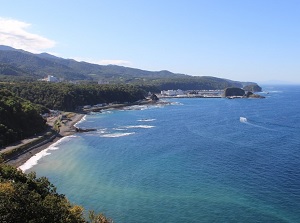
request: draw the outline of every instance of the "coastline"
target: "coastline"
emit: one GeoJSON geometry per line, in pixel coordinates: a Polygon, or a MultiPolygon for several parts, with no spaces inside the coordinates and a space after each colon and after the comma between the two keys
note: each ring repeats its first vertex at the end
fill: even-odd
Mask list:
{"type": "MultiPolygon", "coordinates": [[[[89,112],[93,111],[92,109],[89,111],[83,111],[87,113],[73,113],[74,115],[63,121],[58,133],[52,139],[45,143],[41,145],[34,148],[30,149],[19,155],[14,158],[10,159],[7,163],[8,164],[18,168],[25,164],[28,160],[35,156],[39,153],[47,149],[55,143],[65,137],[68,136],[72,135],[76,133],[76,130],[75,125],[83,120],[86,114],[89,112]]],[[[139,105],[154,104],[168,104],[167,102],[159,101],[160,102],[148,100],[141,103],[127,104],[123,104],[107,106],[98,111],[113,109],[120,109],[126,107],[131,106],[135,104],[139,105]]],[[[48,120],[48,124],[53,127],[56,119],[52,119],[48,120]]]]}
{"type": "Polygon", "coordinates": [[[74,125],[83,119],[85,115],[83,114],[78,113],[74,113],[74,116],[69,119],[71,120],[68,121],[60,127],[60,131],[53,139],[46,143],[30,150],[8,161],[7,164],[11,165],[18,168],[24,164],[31,158],[35,156],[37,154],[46,149],[59,140],[67,136],[73,135],[75,133],[74,128],[75,130],[74,125]]]}

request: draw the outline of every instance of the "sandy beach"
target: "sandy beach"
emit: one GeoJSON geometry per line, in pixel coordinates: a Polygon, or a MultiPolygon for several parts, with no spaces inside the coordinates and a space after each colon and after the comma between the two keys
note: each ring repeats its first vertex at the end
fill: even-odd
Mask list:
{"type": "MultiPolygon", "coordinates": [[[[77,123],[85,116],[85,114],[77,113],[64,113],[67,114],[68,118],[61,121],[61,125],[59,129],[60,131],[53,137],[48,141],[39,146],[33,148],[26,151],[20,155],[15,157],[7,162],[9,164],[16,167],[20,167],[22,165],[32,157],[36,155],[38,153],[46,149],[53,144],[62,138],[73,134],[76,133],[74,126],[77,123]]],[[[99,111],[107,109],[119,109],[125,107],[127,107],[132,105],[161,104],[168,104],[168,102],[164,102],[162,101],[158,102],[150,100],[148,100],[143,102],[138,103],[114,105],[106,106],[107,107],[100,109],[102,110],[96,110],[99,111]]],[[[55,121],[59,118],[57,117],[52,117],[47,119],[47,124],[52,127],[55,125],[55,121]]],[[[28,140],[25,139],[23,144],[28,140]]],[[[21,142],[18,146],[22,146],[21,142]]],[[[84,111],[87,112],[91,112],[89,111],[84,111]]]]}
{"type": "Polygon", "coordinates": [[[32,149],[14,158],[7,162],[9,164],[16,167],[19,167],[36,154],[47,148],[54,143],[63,137],[71,135],[75,133],[75,130],[74,125],[81,120],[84,116],[84,114],[74,113],[75,114],[71,117],[61,125],[59,133],[58,133],[48,142],[42,145],[32,149]]]}

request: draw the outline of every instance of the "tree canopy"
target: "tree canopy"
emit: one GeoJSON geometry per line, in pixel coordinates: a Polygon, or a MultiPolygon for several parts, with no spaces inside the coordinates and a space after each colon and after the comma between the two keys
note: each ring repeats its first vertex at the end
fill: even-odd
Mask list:
{"type": "Polygon", "coordinates": [[[11,92],[5,89],[0,89],[0,146],[3,146],[13,142],[33,135],[40,132],[45,129],[46,125],[45,121],[40,115],[40,113],[47,110],[47,109],[42,106],[33,104],[29,101],[16,96],[11,92]]]}
{"type": "Polygon", "coordinates": [[[77,106],[92,105],[101,103],[122,102],[132,102],[144,99],[145,91],[136,86],[130,85],[109,85],[87,84],[82,84],[78,85],[74,84],[60,83],[34,82],[35,83],[21,82],[18,82],[10,84],[2,84],[2,86],[8,89],[18,96],[28,100],[33,103],[42,105],[50,109],[55,109],[67,111],[75,110],[77,106]]]}
{"type": "MultiPolygon", "coordinates": [[[[45,177],[37,178],[34,172],[26,174],[9,165],[0,164],[0,222],[11,223],[22,223],[26,222],[35,223],[82,223],[87,222],[84,217],[84,209],[80,206],[71,204],[65,196],[65,195],[57,193],[56,187],[45,177]]],[[[112,221],[108,219],[102,214],[97,214],[93,211],[91,211],[89,216],[92,223],[112,223],[112,221]]]]}

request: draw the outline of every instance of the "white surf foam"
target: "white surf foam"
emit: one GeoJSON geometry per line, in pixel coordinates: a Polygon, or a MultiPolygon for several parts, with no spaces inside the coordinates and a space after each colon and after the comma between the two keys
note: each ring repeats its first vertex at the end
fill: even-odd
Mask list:
{"type": "Polygon", "coordinates": [[[177,102],[172,102],[169,104],[174,105],[185,105],[183,103],[177,102]]]}
{"type": "Polygon", "coordinates": [[[146,129],[153,128],[156,126],[146,125],[134,125],[130,126],[125,126],[125,128],[130,129],[137,128],[141,128],[146,129]]]}
{"type": "Polygon", "coordinates": [[[77,137],[72,135],[73,136],[67,136],[59,140],[53,144],[51,145],[47,148],[36,154],[28,160],[22,165],[19,167],[17,168],[24,172],[27,170],[31,169],[33,166],[37,165],[39,160],[46,156],[51,154],[50,152],[51,150],[55,150],[59,149],[59,145],[63,142],[64,142],[72,138],[77,137]]]}
{"type": "Polygon", "coordinates": [[[148,108],[150,106],[144,105],[131,105],[133,106],[124,107],[124,110],[144,110],[148,108]]]}
{"type": "Polygon", "coordinates": [[[114,112],[110,109],[106,109],[108,110],[103,110],[101,114],[110,114],[114,112]]]}
{"type": "Polygon", "coordinates": [[[130,132],[128,133],[116,133],[104,134],[100,136],[102,137],[111,138],[115,138],[127,136],[134,134],[136,133],[134,132],[130,132]]]}
{"type": "Polygon", "coordinates": [[[74,125],[76,128],[77,126],[77,125],[85,121],[86,121],[86,115],[84,115],[81,120],[80,120],[75,124],[74,125]]]}
{"type": "Polygon", "coordinates": [[[113,128],[113,130],[120,131],[126,131],[128,129],[122,128],[113,128]]]}
{"type": "Polygon", "coordinates": [[[161,108],[165,106],[167,104],[149,104],[145,105],[134,105],[126,107],[124,107],[124,110],[145,110],[150,109],[161,108]]]}
{"type": "Polygon", "coordinates": [[[98,129],[97,132],[98,133],[104,134],[107,133],[107,128],[103,128],[105,129],[98,129]]]}
{"type": "Polygon", "coordinates": [[[140,119],[136,121],[143,122],[151,122],[157,120],[155,119],[140,119]]]}

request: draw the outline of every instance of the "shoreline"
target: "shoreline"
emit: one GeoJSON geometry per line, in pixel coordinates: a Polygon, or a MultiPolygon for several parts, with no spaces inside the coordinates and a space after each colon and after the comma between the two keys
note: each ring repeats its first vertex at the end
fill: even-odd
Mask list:
{"type": "MultiPolygon", "coordinates": [[[[30,149],[22,154],[11,159],[6,163],[10,165],[11,165],[17,168],[18,168],[24,164],[30,159],[36,155],[44,150],[45,150],[58,141],[67,136],[68,136],[72,135],[76,133],[76,129],[75,125],[83,120],[84,118],[88,113],[89,112],[85,111],[87,113],[78,113],[74,112],[74,116],[70,118],[60,126],[60,130],[55,137],[44,144],[41,145],[36,147],[37,148],[30,149]]],[[[101,110],[117,109],[117,110],[125,107],[132,106],[132,104],[119,104],[121,105],[108,106],[104,109],[102,108],[101,110]]],[[[145,102],[141,103],[140,103],[136,105],[155,104],[169,104],[165,102],[163,102],[143,101],[145,102]]],[[[53,119],[52,122],[54,122],[53,119]]]]}
{"type": "Polygon", "coordinates": [[[85,115],[83,114],[78,113],[74,113],[75,115],[67,122],[61,126],[60,131],[53,139],[40,146],[37,147],[29,150],[18,156],[8,161],[7,164],[11,165],[18,168],[24,164],[31,158],[35,156],[37,154],[48,148],[59,140],[67,136],[73,135],[75,133],[74,128],[75,130],[74,125],[83,119],[85,115]]]}

